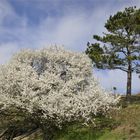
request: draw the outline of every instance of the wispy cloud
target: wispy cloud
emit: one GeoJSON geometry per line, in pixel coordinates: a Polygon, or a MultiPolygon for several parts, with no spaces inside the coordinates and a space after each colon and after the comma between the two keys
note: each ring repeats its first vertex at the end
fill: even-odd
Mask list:
{"type": "Polygon", "coordinates": [[[11,55],[15,53],[19,50],[19,48],[16,43],[3,43],[5,44],[1,44],[0,47],[0,63],[4,64],[6,62],[10,59],[11,55]]]}

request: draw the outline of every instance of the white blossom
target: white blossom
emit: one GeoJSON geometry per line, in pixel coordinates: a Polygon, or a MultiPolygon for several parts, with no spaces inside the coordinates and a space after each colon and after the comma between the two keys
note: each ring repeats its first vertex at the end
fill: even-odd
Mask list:
{"type": "Polygon", "coordinates": [[[19,111],[24,110],[29,114],[37,117],[41,120],[45,120],[47,121],[52,120],[56,126],[61,126],[63,122],[69,122],[74,120],[78,120],[82,118],[86,120],[91,120],[91,114],[105,113],[113,106],[118,103],[118,98],[114,97],[112,94],[108,93],[102,89],[99,85],[97,81],[92,75],[92,64],[89,58],[83,53],[78,53],[64,50],[64,49],[56,47],[52,47],[50,48],[46,48],[39,50],[24,50],[14,55],[12,59],[5,65],[1,65],[0,70],[0,102],[1,110],[5,110],[10,107],[18,107],[19,111]]]}

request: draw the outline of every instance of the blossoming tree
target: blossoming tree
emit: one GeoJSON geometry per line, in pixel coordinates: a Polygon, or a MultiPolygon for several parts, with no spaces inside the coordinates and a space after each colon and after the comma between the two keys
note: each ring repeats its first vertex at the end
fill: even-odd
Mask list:
{"type": "Polygon", "coordinates": [[[41,128],[44,134],[44,140],[50,140],[52,139],[56,129],[63,127],[64,124],[75,121],[81,120],[87,122],[91,120],[95,116],[99,113],[104,114],[118,102],[118,98],[116,98],[112,95],[107,93],[101,89],[96,80],[92,75],[92,65],[90,60],[85,54],[81,53],[76,53],[64,50],[65,49],[55,47],[38,50],[24,50],[14,55],[12,59],[6,64],[0,67],[0,111],[5,111],[9,108],[15,107],[18,112],[22,112],[27,117],[31,117],[34,122],[41,128]]]}

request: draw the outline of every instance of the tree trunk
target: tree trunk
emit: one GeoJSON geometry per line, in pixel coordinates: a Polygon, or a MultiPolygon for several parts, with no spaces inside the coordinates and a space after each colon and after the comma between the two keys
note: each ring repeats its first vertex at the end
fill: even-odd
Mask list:
{"type": "Polygon", "coordinates": [[[131,65],[130,63],[128,67],[127,78],[127,87],[126,96],[129,97],[131,96],[131,88],[132,80],[132,76],[131,65]]]}

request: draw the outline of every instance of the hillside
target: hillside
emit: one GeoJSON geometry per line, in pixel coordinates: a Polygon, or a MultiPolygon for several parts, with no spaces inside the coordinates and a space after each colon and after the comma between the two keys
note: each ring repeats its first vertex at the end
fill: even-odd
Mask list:
{"type": "MultiPolygon", "coordinates": [[[[56,135],[55,140],[139,140],[140,138],[140,96],[137,95],[132,97],[133,99],[129,105],[126,104],[125,98],[124,97],[121,103],[122,104],[123,102],[123,107],[120,108],[120,110],[111,113],[112,118],[108,119],[102,118],[99,119],[98,117],[96,120],[96,126],[92,124],[89,126],[84,126],[77,124],[73,124],[66,129],[60,132],[56,135]]],[[[15,138],[14,140],[42,140],[42,134],[40,130],[38,129],[34,131],[34,132],[27,135],[26,133],[21,135],[21,136],[15,138]]]]}
{"type": "Polygon", "coordinates": [[[62,135],[61,136],[58,140],[139,140],[140,138],[140,104],[132,104],[128,106],[128,107],[120,109],[119,111],[112,114],[112,119],[98,120],[97,125],[97,127],[93,129],[92,127],[82,128],[77,128],[75,127],[69,128],[68,132],[62,135]]]}

